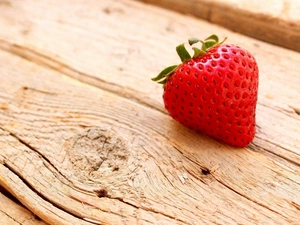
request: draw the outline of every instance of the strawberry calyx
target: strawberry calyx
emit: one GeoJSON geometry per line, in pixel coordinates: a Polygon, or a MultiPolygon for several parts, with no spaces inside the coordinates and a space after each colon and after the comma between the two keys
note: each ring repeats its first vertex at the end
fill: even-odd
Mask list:
{"type": "Polygon", "coordinates": [[[152,80],[158,82],[159,84],[163,84],[163,87],[165,87],[166,82],[176,69],[183,63],[193,58],[197,58],[202,56],[211,48],[222,44],[226,41],[226,37],[223,41],[219,42],[219,39],[217,35],[213,34],[207,38],[203,41],[197,38],[192,38],[188,39],[188,44],[191,46],[199,42],[203,44],[202,45],[201,48],[196,47],[192,47],[194,53],[192,58],[190,54],[187,50],[185,46],[185,43],[181,44],[176,47],[176,51],[181,60],[182,63],[178,65],[173,65],[166,68],[159,73],[156,77],[152,78],[152,80]]]}

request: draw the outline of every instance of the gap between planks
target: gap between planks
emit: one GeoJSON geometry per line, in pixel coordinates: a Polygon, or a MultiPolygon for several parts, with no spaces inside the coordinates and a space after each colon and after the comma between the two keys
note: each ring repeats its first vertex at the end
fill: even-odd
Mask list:
{"type": "Polygon", "coordinates": [[[195,0],[191,1],[181,0],[137,0],[143,2],[161,7],[178,12],[195,16],[206,20],[212,23],[218,24],[231,30],[260,40],[300,52],[300,30],[299,26],[300,20],[300,4],[298,0],[271,0],[262,5],[259,1],[243,0],[238,1],[234,0],[195,0]]]}

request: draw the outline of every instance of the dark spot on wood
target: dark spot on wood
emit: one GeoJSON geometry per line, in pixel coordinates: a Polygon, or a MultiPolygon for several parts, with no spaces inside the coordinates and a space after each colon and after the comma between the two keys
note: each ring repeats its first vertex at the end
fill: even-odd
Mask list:
{"type": "Polygon", "coordinates": [[[203,175],[207,175],[210,174],[210,170],[206,168],[202,168],[201,171],[203,175]]]}
{"type": "Polygon", "coordinates": [[[112,7],[114,6],[110,6],[105,8],[104,7],[103,12],[107,14],[118,13],[124,13],[124,10],[122,8],[112,7]]]}
{"type": "Polygon", "coordinates": [[[119,166],[115,166],[113,169],[113,171],[118,171],[119,170],[119,166]]]}
{"type": "Polygon", "coordinates": [[[36,215],[34,213],[34,218],[39,221],[42,221],[42,219],[36,215]]]}
{"type": "Polygon", "coordinates": [[[101,188],[103,189],[95,190],[94,191],[97,195],[99,198],[106,197],[108,196],[108,192],[105,188],[101,188]]]}
{"type": "Polygon", "coordinates": [[[110,14],[111,12],[110,8],[107,7],[103,9],[103,12],[107,14],[110,14]]]}

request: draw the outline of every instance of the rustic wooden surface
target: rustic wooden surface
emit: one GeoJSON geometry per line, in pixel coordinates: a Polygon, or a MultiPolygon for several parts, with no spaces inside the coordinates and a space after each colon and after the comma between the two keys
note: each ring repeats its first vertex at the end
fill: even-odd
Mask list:
{"type": "Polygon", "coordinates": [[[201,18],[230,29],[233,31],[244,34],[248,36],[300,52],[300,0],[267,0],[263,1],[259,0],[188,0],[138,0],[140,1],[160,6],[169,9],[201,18]]]}
{"type": "Polygon", "coordinates": [[[46,225],[46,224],[33,214],[23,207],[16,203],[6,196],[0,192],[0,224],[2,224],[7,225],[5,224],[13,225],[17,225],[21,224],[26,225],[46,225]]]}
{"type": "MultiPolygon", "coordinates": [[[[134,1],[117,0],[113,1],[80,0],[68,1],[48,0],[6,1],[0,2],[0,148],[0,186],[9,192],[30,211],[48,224],[255,224],[300,224],[300,76],[300,53],[273,46],[229,31],[201,20],[134,1]],[[252,144],[246,148],[239,149],[224,145],[205,136],[185,128],[170,118],[164,109],[161,96],[162,88],[150,80],[164,67],[179,62],[173,47],[192,36],[206,37],[213,32],[222,37],[229,36],[228,41],[242,46],[252,52],[258,61],[260,72],[259,97],[257,111],[257,134],[252,144]]],[[[7,209],[14,206],[5,200],[1,202],[0,215],[9,215],[9,219],[22,224],[15,213],[8,213],[7,209]]]]}

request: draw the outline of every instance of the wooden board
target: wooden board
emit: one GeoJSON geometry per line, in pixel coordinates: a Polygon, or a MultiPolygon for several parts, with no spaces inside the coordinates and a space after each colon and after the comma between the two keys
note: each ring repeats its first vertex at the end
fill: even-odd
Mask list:
{"type": "Polygon", "coordinates": [[[256,0],[196,0],[191,1],[181,0],[138,0],[140,1],[153,4],[182,13],[189,14],[204,19],[213,23],[218,24],[231,30],[266,42],[271,43],[300,52],[300,0],[268,0],[264,1],[256,0]]]}
{"type": "MultiPolygon", "coordinates": [[[[37,217],[27,210],[1,193],[0,194],[0,203],[1,201],[0,208],[0,224],[19,225],[19,224],[28,225],[47,225],[37,217]]],[[[3,190],[0,191],[3,192],[3,190]]]]}
{"type": "Polygon", "coordinates": [[[270,45],[229,31],[201,20],[137,2],[121,0],[115,1],[78,0],[72,1],[45,0],[33,1],[2,1],[0,5],[0,164],[0,185],[12,194],[27,208],[45,222],[51,224],[252,224],[299,224],[300,202],[300,100],[299,53],[270,45]],[[179,62],[173,47],[192,36],[207,37],[213,30],[222,37],[229,36],[228,41],[242,46],[252,52],[258,61],[260,72],[259,98],[257,112],[257,134],[253,143],[247,148],[238,149],[225,145],[184,127],[172,120],[165,111],[162,101],[162,88],[149,80],[164,67],[179,62]],[[195,31],[195,27],[201,28],[201,33],[195,31]]]}

